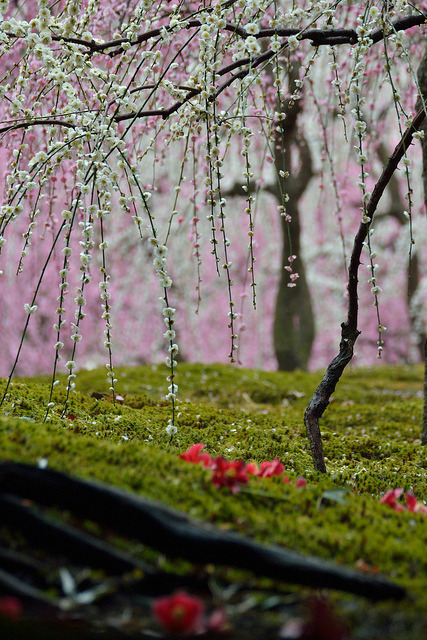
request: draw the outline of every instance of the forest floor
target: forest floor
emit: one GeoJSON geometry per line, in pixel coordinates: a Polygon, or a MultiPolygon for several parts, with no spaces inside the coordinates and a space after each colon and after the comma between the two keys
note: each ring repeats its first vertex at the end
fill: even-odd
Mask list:
{"type": "MultiPolygon", "coordinates": [[[[196,595],[204,601],[207,611],[220,610],[226,618],[215,630],[201,632],[203,637],[316,639],[393,640],[423,640],[427,639],[427,514],[407,509],[404,494],[397,496],[395,508],[379,501],[388,490],[401,488],[421,503],[427,499],[427,457],[421,441],[423,371],[419,365],[348,370],[342,378],[321,423],[328,472],[325,477],[313,471],[302,414],[323,374],[298,372],[284,373],[239,369],[226,366],[180,363],[177,369],[178,398],[176,421],[178,431],[171,444],[165,430],[171,415],[171,405],[164,400],[168,371],[163,364],[116,370],[118,402],[112,402],[104,370],[81,371],[64,412],[65,379],[54,389],[54,405],[44,423],[49,393],[49,378],[14,379],[0,411],[1,460],[33,464],[118,487],[160,502],[227,531],[234,531],[264,544],[272,544],[386,578],[408,590],[406,599],[374,603],[366,598],[336,591],[297,586],[286,578],[281,582],[236,569],[172,559],[136,541],[125,542],[104,528],[83,521],[77,525],[129,551],[159,570],[181,575],[184,590],[194,593],[194,584],[204,585],[196,595]],[[211,469],[178,458],[195,443],[203,443],[209,456],[260,464],[278,458],[285,466],[281,476],[252,477],[233,494],[228,487],[214,487],[211,469]]],[[[3,587],[0,599],[0,629],[7,638],[92,638],[140,638],[165,637],[150,612],[154,594],[120,596],[119,600],[99,598],[96,607],[75,603],[66,614],[56,615],[41,605],[27,604],[24,597],[22,610],[1,613],[7,592],[3,587]]],[[[59,598],[61,586],[69,595],[83,583],[93,585],[107,579],[98,572],[90,576],[72,565],[51,583],[48,595],[59,598]]],[[[10,527],[0,526],[0,549],[29,554],[28,541],[10,527]]],[[[45,550],[30,549],[32,557],[58,571],[55,560],[45,550]]],[[[77,523],[69,514],[55,510],[57,519],[77,523]]],[[[0,393],[7,382],[0,380],[0,393]]]]}

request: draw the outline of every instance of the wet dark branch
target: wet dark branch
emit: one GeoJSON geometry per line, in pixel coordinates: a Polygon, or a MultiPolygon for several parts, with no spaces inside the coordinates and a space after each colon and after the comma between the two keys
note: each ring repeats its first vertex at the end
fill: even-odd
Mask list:
{"type": "MultiPolygon", "coordinates": [[[[258,39],[269,37],[276,35],[283,38],[295,35],[301,40],[310,40],[313,46],[344,44],[355,44],[358,40],[357,32],[353,29],[303,29],[292,28],[290,29],[262,29],[254,36],[258,39]]],[[[129,44],[133,47],[144,43],[153,38],[157,38],[162,34],[163,28],[155,28],[141,34],[133,40],[125,37],[116,39],[101,43],[91,40],[87,41],[76,37],[53,36],[52,41],[66,42],[84,47],[91,53],[102,53],[112,48],[108,55],[113,56],[123,53],[122,44],[129,44]]],[[[390,23],[390,27],[386,30],[380,29],[370,32],[367,36],[374,44],[397,31],[406,30],[424,23],[427,16],[422,12],[418,14],[398,19],[390,23]]],[[[231,23],[227,23],[224,28],[225,31],[235,34],[244,39],[250,36],[243,27],[231,23]]],[[[189,29],[201,27],[202,23],[199,19],[190,19],[182,23],[182,28],[189,29]]],[[[172,33],[176,27],[172,28],[165,26],[167,32],[172,33]]],[[[13,33],[8,36],[14,37],[13,33]]]]}
{"type": "Polygon", "coordinates": [[[150,572],[150,567],[126,553],[118,550],[106,543],[92,536],[69,525],[56,521],[41,513],[37,512],[34,508],[24,504],[21,500],[12,495],[0,494],[0,505],[3,521],[18,528],[32,543],[41,544],[49,539],[49,551],[59,551],[66,549],[68,557],[77,562],[85,562],[93,566],[107,570],[113,573],[121,573],[138,569],[143,572],[150,572]]]}
{"type": "Polygon", "coordinates": [[[51,125],[65,127],[75,129],[76,125],[72,123],[66,121],[53,119],[45,119],[41,118],[39,119],[33,119],[35,120],[7,124],[7,126],[0,128],[0,134],[7,133],[7,132],[20,129],[38,125],[51,125]]]}
{"type": "Polygon", "coordinates": [[[349,268],[348,293],[348,312],[347,319],[341,326],[342,331],[339,354],[332,360],[321,382],[315,392],[305,412],[304,419],[315,469],[323,473],[326,472],[319,421],[328,405],[332,394],[346,366],[350,361],[353,355],[354,345],[359,334],[358,326],[358,271],[362,249],[371,225],[379,201],[391,179],[399,163],[412,141],[413,135],[421,125],[425,116],[424,110],[420,109],[413,120],[412,124],[408,127],[394,151],[375,186],[366,209],[366,214],[370,220],[366,223],[361,223],[355,238],[349,268]]]}

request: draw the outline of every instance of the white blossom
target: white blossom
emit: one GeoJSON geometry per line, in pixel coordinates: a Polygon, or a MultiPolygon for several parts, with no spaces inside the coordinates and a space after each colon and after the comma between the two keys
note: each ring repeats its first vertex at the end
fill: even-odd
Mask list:
{"type": "Polygon", "coordinates": [[[29,314],[33,314],[37,311],[38,307],[37,305],[30,305],[29,303],[25,303],[24,306],[24,308],[28,315],[29,314]]]}

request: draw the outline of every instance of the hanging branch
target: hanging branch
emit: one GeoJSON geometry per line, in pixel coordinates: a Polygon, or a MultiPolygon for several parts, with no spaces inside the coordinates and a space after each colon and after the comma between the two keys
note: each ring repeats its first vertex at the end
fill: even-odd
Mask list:
{"type": "Polygon", "coordinates": [[[331,361],[323,378],[316,390],[305,412],[304,421],[309,441],[314,466],[317,471],[326,473],[319,421],[327,407],[337,384],[345,368],[353,357],[354,345],[360,332],[357,327],[358,321],[358,271],[362,249],[372,223],[373,217],[379,202],[399,163],[412,141],[413,135],[419,128],[425,117],[424,108],[418,111],[411,124],[406,130],[394,151],[375,186],[366,209],[366,215],[369,219],[368,223],[361,222],[355,238],[349,267],[348,286],[348,312],[346,321],[341,324],[341,338],[339,354],[331,361]]]}

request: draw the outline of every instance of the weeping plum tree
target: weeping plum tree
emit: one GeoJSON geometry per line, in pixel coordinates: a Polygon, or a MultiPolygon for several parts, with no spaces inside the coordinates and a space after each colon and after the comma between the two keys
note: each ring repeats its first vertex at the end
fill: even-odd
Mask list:
{"type": "MultiPolygon", "coordinates": [[[[1,160],[5,176],[0,221],[3,350],[11,362],[10,380],[28,343],[52,343],[52,382],[47,414],[54,409],[54,392],[62,366],[67,373],[67,397],[73,390],[78,358],[84,347],[84,336],[95,330],[94,316],[102,315],[107,369],[111,391],[115,393],[114,348],[131,317],[133,340],[143,342],[149,333],[141,308],[154,315],[152,301],[160,297],[159,323],[149,327],[164,340],[171,418],[166,432],[171,438],[177,430],[176,403],[177,329],[181,338],[182,281],[174,288],[171,275],[185,274],[185,252],[194,263],[196,311],[203,304],[204,265],[208,260],[224,284],[223,314],[229,331],[229,359],[236,361],[241,328],[235,286],[247,287],[254,306],[260,293],[256,282],[264,267],[257,254],[282,230],[285,239],[279,279],[282,287],[300,291],[299,298],[286,297],[275,320],[275,336],[284,342],[298,338],[298,325],[312,325],[299,244],[299,224],[305,224],[323,262],[331,263],[333,281],[348,278],[348,319],[342,326],[341,347],[305,415],[316,469],[325,470],[318,423],[342,371],[351,358],[358,333],[358,270],[363,250],[368,269],[370,294],[362,296],[363,306],[373,307],[378,336],[378,356],[383,350],[384,327],[372,224],[379,200],[401,161],[402,178],[399,185],[406,202],[407,253],[411,261],[421,198],[411,172],[411,140],[422,137],[425,102],[418,89],[416,70],[423,53],[426,16],[420,5],[402,0],[392,3],[324,1],[295,3],[264,0],[205,2],[146,0],[113,4],[100,0],[34,0],[21,4],[2,0],[0,32],[2,69],[1,94],[1,160]],[[303,200],[312,170],[306,163],[316,163],[318,197],[303,200]],[[379,167],[377,150],[380,142],[396,150],[384,167],[379,167]],[[341,248],[343,267],[336,268],[335,257],[322,247],[322,238],[341,248]],[[262,186],[276,184],[273,217],[262,186]],[[143,267],[149,254],[158,284],[149,283],[143,267]],[[230,190],[233,183],[242,185],[243,199],[231,202],[230,190]],[[5,299],[12,282],[11,264],[21,285],[13,284],[14,301],[5,299]],[[343,186],[358,200],[356,207],[345,200],[343,186]],[[20,305],[15,294],[19,286],[26,297],[20,305]],[[348,247],[358,226],[349,261],[348,247]],[[336,226],[332,232],[327,212],[336,226]],[[417,94],[422,104],[416,112],[417,94]],[[282,330],[291,317],[291,328],[282,330]]],[[[200,331],[215,336],[215,323],[211,319],[200,331]]],[[[422,311],[424,289],[414,299],[422,311]]]]}

